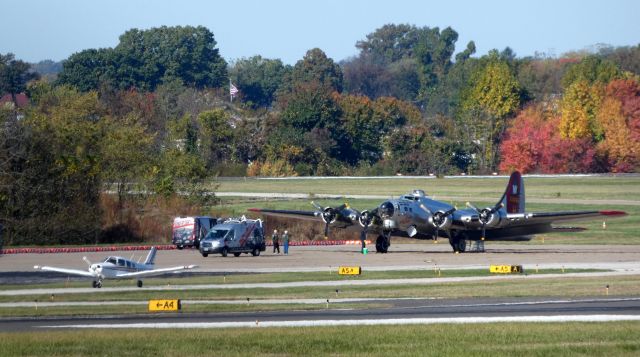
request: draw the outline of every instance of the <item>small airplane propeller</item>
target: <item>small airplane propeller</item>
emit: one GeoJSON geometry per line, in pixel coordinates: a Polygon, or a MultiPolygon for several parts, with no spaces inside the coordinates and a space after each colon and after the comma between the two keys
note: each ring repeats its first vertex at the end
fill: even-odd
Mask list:
{"type": "Polygon", "coordinates": [[[485,240],[486,225],[491,219],[492,215],[504,206],[503,202],[499,202],[492,208],[486,208],[481,210],[476,207],[469,202],[467,202],[466,205],[471,208],[475,210],[478,214],[479,219],[482,225],[481,228],[482,232],[481,233],[481,240],[485,240]]]}
{"type": "Polygon", "coordinates": [[[92,265],[91,261],[85,256],[83,256],[82,260],[83,258],[83,262],[84,261],[87,263],[90,268],[92,265]]]}

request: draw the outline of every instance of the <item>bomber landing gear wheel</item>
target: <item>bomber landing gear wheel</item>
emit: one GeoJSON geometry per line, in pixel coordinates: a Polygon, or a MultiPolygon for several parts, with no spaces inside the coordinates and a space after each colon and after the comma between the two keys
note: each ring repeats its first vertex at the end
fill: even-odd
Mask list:
{"type": "Polygon", "coordinates": [[[141,288],[143,285],[143,284],[142,280],[138,280],[137,283],[137,287],[141,288]]]}
{"type": "Polygon", "coordinates": [[[251,251],[252,256],[259,256],[260,254],[260,250],[258,248],[254,248],[252,252],[251,251]]]}
{"type": "Polygon", "coordinates": [[[235,256],[233,257],[239,257],[241,253],[237,252],[236,252],[232,254],[235,256]]]}
{"type": "Polygon", "coordinates": [[[227,257],[228,253],[228,249],[229,248],[226,247],[222,248],[221,254],[223,257],[227,257]]]}
{"type": "Polygon", "coordinates": [[[379,235],[377,239],[376,240],[376,252],[379,253],[387,253],[388,251],[389,243],[388,238],[383,235],[379,235]]]}
{"type": "Polygon", "coordinates": [[[450,239],[450,244],[454,252],[458,252],[461,253],[465,252],[466,248],[466,239],[457,237],[450,239]]]}

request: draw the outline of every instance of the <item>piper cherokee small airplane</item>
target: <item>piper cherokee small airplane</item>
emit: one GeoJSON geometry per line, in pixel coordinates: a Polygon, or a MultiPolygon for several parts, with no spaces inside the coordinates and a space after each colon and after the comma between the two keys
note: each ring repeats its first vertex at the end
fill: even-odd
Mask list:
{"type": "Polygon", "coordinates": [[[303,219],[321,219],[325,224],[325,238],[328,234],[329,226],[346,229],[360,225],[363,244],[366,236],[371,231],[378,234],[376,241],[376,253],[386,253],[390,245],[391,236],[402,236],[420,239],[432,239],[437,242],[438,237],[443,235],[447,237],[454,252],[465,252],[467,241],[527,241],[532,239],[533,235],[554,231],[551,223],[582,219],[599,216],[617,217],[627,215],[621,211],[571,211],[534,213],[525,211],[525,194],[523,178],[519,172],[515,172],[511,175],[505,193],[494,206],[481,209],[467,202],[468,209],[459,209],[449,204],[427,197],[423,190],[415,190],[411,193],[398,198],[387,200],[372,210],[356,211],[346,204],[336,207],[322,207],[312,202],[317,211],[295,211],[252,208],[248,210],[266,215],[293,217],[303,219]]]}
{"type": "MultiPolygon", "coordinates": [[[[45,271],[50,271],[81,276],[94,278],[92,285],[95,288],[101,288],[103,279],[123,279],[134,278],[157,275],[169,272],[191,269],[195,268],[195,265],[172,267],[168,268],[154,269],[154,262],[157,251],[157,247],[152,247],[149,252],[144,263],[137,262],[116,256],[109,256],[101,263],[91,263],[86,256],[82,259],[89,265],[88,271],[73,269],[34,265],[34,269],[45,271]]],[[[143,284],[142,280],[137,280],[137,286],[141,288],[143,284]]]]}

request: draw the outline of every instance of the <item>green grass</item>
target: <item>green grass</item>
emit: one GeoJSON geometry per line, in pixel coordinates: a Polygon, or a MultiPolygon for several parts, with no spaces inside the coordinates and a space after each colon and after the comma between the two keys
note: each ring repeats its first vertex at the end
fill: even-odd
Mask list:
{"type": "MultiPolygon", "coordinates": [[[[272,283],[306,281],[334,281],[374,279],[423,278],[446,277],[457,277],[488,276],[492,275],[488,269],[473,269],[445,270],[435,271],[435,266],[427,265],[427,269],[421,270],[368,271],[364,270],[360,276],[341,275],[337,274],[338,267],[327,268],[324,272],[269,273],[237,273],[226,275],[210,275],[184,276],[168,278],[149,278],[144,280],[145,286],[169,286],[174,285],[211,284],[272,283]]],[[[89,280],[85,281],[61,282],[54,283],[25,285],[23,284],[3,285],[0,290],[62,288],[85,288],[89,286],[89,280]]],[[[105,285],[111,287],[117,287],[134,286],[136,280],[106,280],[105,285]]],[[[536,272],[532,270],[525,273],[550,274],[561,273],[561,269],[540,269],[536,272]]],[[[564,269],[566,273],[573,272],[580,273],[605,271],[596,269],[564,269]]]]}
{"type": "MultiPolygon", "coordinates": [[[[308,179],[286,180],[258,180],[252,179],[220,180],[219,192],[267,192],[325,194],[391,195],[396,196],[410,192],[414,189],[421,189],[433,196],[474,197],[499,198],[503,193],[508,182],[508,178],[469,178],[425,179],[308,179]]],[[[625,176],[623,177],[576,177],[554,178],[525,178],[525,186],[527,198],[548,198],[577,199],[581,200],[594,199],[640,200],[640,176],[625,176]]]]}
{"type": "Polygon", "coordinates": [[[92,355],[121,356],[210,356],[215,355],[238,356],[418,356],[637,356],[640,352],[640,322],[617,322],[613,323],[516,323],[494,324],[447,324],[404,326],[374,326],[230,329],[144,330],[77,330],[72,333],[61,331],[48,331],[21,333],[0,333],[3,356],[69,356],[92,355]]]}
{"type": "MultiPolygon", "coordinates": [[[[512,279],[446,283],[435,283],[427,285],[415,285],[361,286],[355,285],[338,287],[339,293],[335,294],[336,286],[270,288],[243,288],[182,290],[177,285],[175,290],[159,291],[151,291],[139,290],[119,292],[79,293],[60,294],[55,296],[55,301],[141,301],[153,299],[214,300],[277,299],[316,298],[323,299],[339,297],[344,298],[403,298],[407,297],[424,298],[455,298],[478,297],[488,298],[505,297],[554,296],[570,297],[604,296],[606,284],[610,286],[609,294],[619,296],[640,296],[640,276],[574,277],[570,278],[512,279]]],[[[0,302],[27,301],[50,301],[50,295],[45,294],[20,296],[0,296],[0,302]]]]}

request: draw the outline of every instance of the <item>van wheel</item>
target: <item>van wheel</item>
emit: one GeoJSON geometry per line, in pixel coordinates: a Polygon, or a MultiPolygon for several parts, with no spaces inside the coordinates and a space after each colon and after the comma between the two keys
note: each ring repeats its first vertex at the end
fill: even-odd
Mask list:
{"type": "Polygon", "coordinates": [[[241,253],[240,252],[237,252],[233,253],[234,257],[239,257],[241,253]]]}
{"type": "Polygon", "coordinates": [[[223,257],[227,257],[228,253],[228,249],[229,248],[226,247],[222,248],[221,254],[223,257]]]}
{"type": "Polygon", "coordinates": [[[260,250],[258,248],[254,248],[252,252],[251,251],[252,256],[259,256],[260,254],[260,250]]]}
{"type": "Polygon", "coordinates": [[[204,257],[207,257],[208,255],[208,253],[202,253],[203,258],[204,257]]]}

